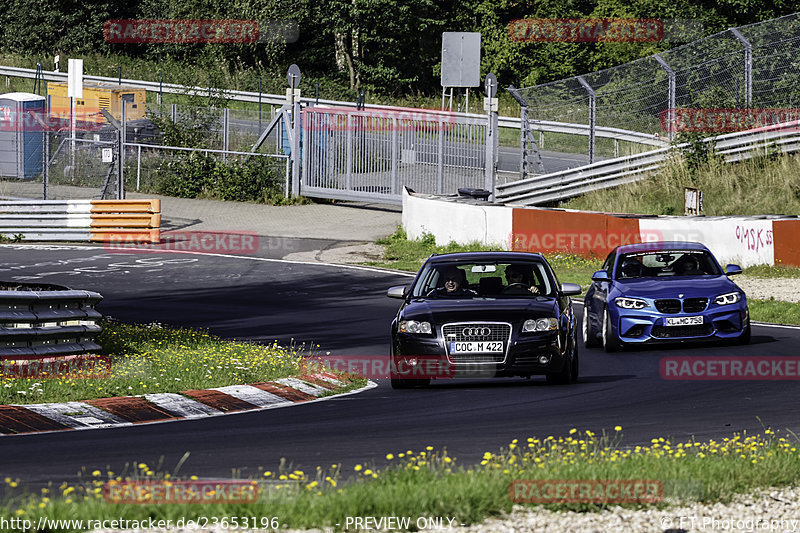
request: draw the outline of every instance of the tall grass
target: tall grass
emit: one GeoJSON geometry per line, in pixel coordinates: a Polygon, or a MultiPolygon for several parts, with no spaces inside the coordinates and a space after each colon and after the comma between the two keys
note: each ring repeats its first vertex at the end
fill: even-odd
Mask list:
{"type": "MultiPolygon", "coordinates": [[[[736,495],[760,488],[795,485],[800,479],[800,461],[796,438],[779,436],[769,428],[756,435],[737,434],[717,442],[677,441],[655,436],[648,445],[626,448],[620,445],[622,427],[616,426],[611,435],[571,429],[568,437],[541,436],[515,439],[503,449],[486,451],[478,465],[462,465],[445,451],[426,446],[420,450],[396,450],[386,455],[386,467],[361,463],[345,469],[338,463],[308,472],[299,471],[283,461],[277,472],[255,469],[251,481],[277,489],[262,494],[257,502],[247,505],[228,503],[181,505],[161,505],[144,501],[136,504],[114,504],[104,501],[104,484],[137,481],[165,483],[186,477],[176,468],[168,474],[161,465],[128,464],[123,472],[86,471],[78,484],[43,487],[40,493],[21,491],[20,480],[5,478],[5,499],[0,502],[0,517],[17,517],[36,521],[40,517],[89,520],[116,519],[140,520],[144,518],[185,520],[203,517],[278,517],[282,526],[328,528],[339,531],[347,529],[347,517],[390,516],[411,518],[410,530],[417,530],[417,517],[450,517],[458,524],[477,523],[490,516],[512,511],[509,485],[516,480],[655,480],[663,486],[663,503],[623,503],[628,508],[661,508],[675,503],[727,501],[736,495]]],[[[565,500],[544,505],[551,510],[595,511],[616,506],[603,500],[581,503],[565,500]]]]}
{"type": "Polygon", "coordinates": [[[739,163],[726,163],[720,158],[712,155],[699,161],[680,155],[676,156],[658,173],[639,182],[592,193],[564,202],[561,207],[583,210],[664,215],[682,215],[684,211],[684,187],[697,187],[704,193],[704,215],[715,215],[797,214],[800,210],[800,155],[780,155],[773,152],[767,152],[759,156],[739,163]]]}

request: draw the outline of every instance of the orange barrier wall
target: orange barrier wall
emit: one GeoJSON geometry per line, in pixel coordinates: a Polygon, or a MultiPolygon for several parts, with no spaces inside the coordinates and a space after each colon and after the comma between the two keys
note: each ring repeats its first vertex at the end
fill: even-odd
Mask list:
{"type": "Polygon", "coordinates": [[[525,208],[514,208],[512,218],[512,234],[509,239],[509,249],[516,251],[525,251],[550,253],[555,252],[565,252],[589,258],[594,257],[604,258],[616,246],[641,242],[638,218],[621,217],[600,213],[588,213],[569,211],[525,208]]]}
{"type": "Polygon", "coordinates": [[[91,211],[90,240],[97,242],[143,242],[156,243],[160,242],[161,205],[159,198],[150,200],[91,200],[91,211]]]}
{"type": "Polygon", "coordinates": [[[773,220],[773,230],[774,256],[775,264],[780,264],[796,266],[800,266],[800,220],[773,220]]]}

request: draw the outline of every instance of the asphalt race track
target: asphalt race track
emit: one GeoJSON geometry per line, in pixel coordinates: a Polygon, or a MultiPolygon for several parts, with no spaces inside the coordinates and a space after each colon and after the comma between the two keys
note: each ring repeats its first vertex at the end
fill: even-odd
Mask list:
{"type": "MultiPolygon", "coordinates": [[[[607,354],[598,349],[580,351],[581,380],[572,386],[547,386],[542,378],[435,382],[429,389],[393,391],[384,380],[375,389],[314,404],[198,420],[109,429],[0,437],[0,473],[33,485],[75,479],[80,470],[109,469],[121,473],[126,463],[144,462],[171,470],[187,450],[191,454],[181,471],[186,475],[229,477],[234,469],[244,476],[260,473],[259,467],[275,470],[282,457],[305,471],[332,464],[385,463],[385,454],[432,446],[444,448],[462,464],[477,462],[483,452],[505,446],[514,438],[567,434],[571,428],[613,432],[613,426],[623,425],[624,444],[636,445],[657,437],[717,439],[742,431],[755,432],[767,426],[800,432],[800,405],[797,381],[667,381],[659,376],[659,361],[666,356],[720,355],[798,356],[800,329],[755,326],[750,346],[686,346],[607,354]]],[[[0,280],[39,281],[98,291],[106,297],[98,310],[124,321],[155,322],[207,328],[222,336],[256,340],[319,344],[322,352],[359,355],[388,354],[389,324],[399,303],[384,296],[388,286],[407,283],[410,277],[379,270],[281,262],[264,257],[238,257],[174,253],[116,254],[99,247],[51,247],[44,249],[0,246],[0,280]]],[[[295,242],[296,250],[318,244],[295,242]]]]}

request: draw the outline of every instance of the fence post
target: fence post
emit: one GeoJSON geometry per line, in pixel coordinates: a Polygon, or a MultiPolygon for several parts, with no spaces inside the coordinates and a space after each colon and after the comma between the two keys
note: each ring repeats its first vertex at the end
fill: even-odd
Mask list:
{"type": "Polygon", "coordinates": [[[437,181],[436,190],[439,195],[443,194],[444,188],[444,126],[442,118],[440,117],[437,122],[438,131],[437,154],[438,154],[437,161],[437,181]]]}
{"type": "Polygon", "coordinates": [[[124,175],[125,147],[127,140],[127,128],[126,124],[127,120],[126,106],[124,101],[121,110],[120,147],[118,155],[117,192],[117,199],[121,200],[125,198],[124,175]]]}
{"type": "Polygon", "coordinates": [[[399,153],[398,144],[398,130],[400,126],[399,121],[397,116],[393,116],[388,119],[392,122],[391,135],[391,194],[397,194],[397,184],[398,162],[399,153]]]}
{"type": "Polygon", "coordinates": [[[496,77],[493,73],[488,73],[484,80],[484,85],[486,97],[484,99],[484,108],[487,112],[487,126],[486,141],[485,164],[485,180],[484,189],[490,191],[490,196],[486,199],[493,202],[495,198],[496,176],[496,168],[498,140],[498,106],[497,91],[498,85],[496,77]]]}
{"type": "Polygon", "coordinates": [[[540,131],[538,144],[534,137],[530,127],[529,112],[529,101],[514,87],[510,85],[507,89],[520,106],[520,141],[521,145],[520,158],[520,173],[521,179],[526,179],[529,173],[529,156],[532,155],[539,173],[544,174],[544,167],[539,150],[543,143],[543,132],[540,131]]]}
{"type": "Polygon", "coordinates": [[[590,129],[589,134],[589,162],[590,164],[594,162],[595,150],[596,115],[596,96],[595,92],[582,76],[577,76],[578,81],[582,85],[589,95],[589,125],[590,129]]]}
{"type": "Polygon", "coordinates": [[[346,170],[345,185],[345,190],[352,190],[352,184],[354,161],[353,147],[354,142],[353,137],[353,131],[355,127],[351,119],[353,118],[352,114],[348,113],[346,115],[346,128],[345,137],[346,147],[345,166],[346,170]]]}
{"type": "Polygon", "coordinates": [[[301,142],[300,138],[301,132],[301,105],[299,99],[294,101],[292,114],[293,124],[293,145],[291,148],[292,170],[292,194],[295,198],[300,195],[300,186],[301,146],[301,142]]]}
{"type": "Polygon", "coordinates": [[[676,76],[674,71],[658,53],[653,56],[655,58],[668,74],[668,108],[667,113],[669,136],[670,141],[674,141],[676,127],[675,123],[676,93],[676,76]]]}
{"type": "Polygon", "coordinates": [[[752,103],[752,44],[735,28],[729,28],[732,33],[743,46],[745,51],[744,78],[745,102],[745,107],[750,107],[752,103]]]}
{"type": "MultiPolygon", "coordinates": [[[[42,171],[43,183],[43,200],[47,200],[48,193],[49,175],[50,142],[50,137],[47,128],[43,128],[43,167],[42,171]]],[[[49,104],[47,114],[49,115],[49,104]]]]}
{"type": "MultiPolygon", "coordinates": [[[[229,148],[229,123],[230,125],[229,117],[229,113],[230,109],[227,107],[225,107],[223,113],[223,150],[228,152],[229,148]]],[[[224,152],[222,158],[225,163],[227,154],[224,152]]]]}
{"type": "Polygon", "coordinates": [[[141,151],[142,147],[138,145],[137,156],[137,172],[136,185],[136,189],[137,193],[140,189],[141,173],[141,151]]]}

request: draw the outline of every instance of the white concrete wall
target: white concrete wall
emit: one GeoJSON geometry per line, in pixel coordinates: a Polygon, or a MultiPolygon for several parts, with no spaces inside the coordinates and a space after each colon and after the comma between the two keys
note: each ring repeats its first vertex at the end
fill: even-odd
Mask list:
{"type": "Polygon", "coordinates": [[[478,242],[508,249],[510,236],[512,232],[512,207],[488,205],[484,206],[453,202],[410,195],[404,191],[403,198],[402,224],[409,239],[417,239],[428,233],[434,235],[437,244],[444,245],[453,242],[463,244],[478,242]]]}
{"type": "Polygon", "coordinates": [[[639,224],[642,241],[670,240],[681,241],[693,241],[705,244],[712,252],[723,266],[727,263],[735,263],[744,267],[762,264],[774,265],[774,246],[772,234],[772,221],[745,217],[733,217],[721,219],[677,218],[641,218],[639,224]]]}

